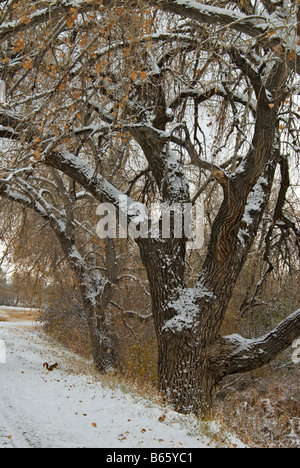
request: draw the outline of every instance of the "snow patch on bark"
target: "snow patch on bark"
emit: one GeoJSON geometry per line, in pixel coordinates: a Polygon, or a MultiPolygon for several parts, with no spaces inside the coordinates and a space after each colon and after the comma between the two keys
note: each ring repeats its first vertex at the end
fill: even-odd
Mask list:
{"type": "Polygon", "coordinates": [[[198,286],[195,288],[187,288],[181,291],[179,296],[176,300],[169,303],[168,307],[172,309],[176,312],[176,315],[172,318],[166,321],[161,331],[166,331],[180,332],[194,327],[198,325],[199,312],[199,308],[198,301],[204,298],[210,299],[210,300],[215,298],[214,294],[210,292],[203,286],[198,286]]]}

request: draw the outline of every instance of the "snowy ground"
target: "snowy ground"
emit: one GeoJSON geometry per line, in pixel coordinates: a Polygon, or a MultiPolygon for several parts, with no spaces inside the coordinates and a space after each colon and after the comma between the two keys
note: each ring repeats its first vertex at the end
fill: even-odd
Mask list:
{"type": "Polygon", "coordinates": [[[12,323],[0,321],[0,340],[5,340],[6,350],[6,363],[0,363],[0,448],[77,448],[82,447],[129,448],[203,448],[219,446],[232,447],[243,446],[235,437],[222,433],[219,438],[224,442],[215,442],[214,433],[217,429],[215,424],[206,423],[205,428],[193,417],[182,416],[168,409],[160,407],[149,399],[140,397],[131,390],[126,392],[116,386],[109,386],[107,382],[102,382],[91,366],[78,357],[50,341],[48,337],[28,322],[12,323]],[[42,366],[45,361],[52,363],[58,362],[61,369],[48,373],[42,366]]]}

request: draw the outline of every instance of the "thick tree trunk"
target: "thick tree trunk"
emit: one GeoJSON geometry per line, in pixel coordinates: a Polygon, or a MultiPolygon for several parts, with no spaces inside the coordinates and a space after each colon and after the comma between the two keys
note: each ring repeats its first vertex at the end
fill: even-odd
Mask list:
{"type": "Polygon", "coordinates": [[[204,416],[209,413],[212,407],[215,384],[214,376],[208,372],[208,360],[207,343],[201,341],[201,337],[196,337],[192,332],[176,333],[170,332],[162,335],[159,341],[159,362],[158,366],[159,376],[159,388],[165,393],[176,410],[182,413],[188,413],[192,412],[204,416]]]}
{"type": "Polygon", "coordinates": [[[206,414],[211,408],[215,383],[213,375],[208,373],[208,349],[210,333],[206,333],[207,329],[203,328],[199,335],[199,329],[194,311],[196,298],[192,298],[192,290],[187,289],[184,280],[184,274],[185,240],[172,239],[156,241],[151,239],[139,241],[142,260],[147,270],[152,300],[153,315],[158,345],[158,387],[167,397],[176,410],[182,413],[195,413],[206,414]]]}

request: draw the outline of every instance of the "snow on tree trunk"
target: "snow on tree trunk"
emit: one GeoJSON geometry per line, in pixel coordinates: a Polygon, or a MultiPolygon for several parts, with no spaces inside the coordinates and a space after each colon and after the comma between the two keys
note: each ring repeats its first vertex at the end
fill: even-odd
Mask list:
{"type": "Polygon", "coordinates": [[[105,326],[104,319],[106,310],[102,310],[102,307],[97,307],[87,304],[85,308],[92,346],[93,359],[96,367],[101,373],[106,373],[117,368],[118,362],[118,354],[116,350],[115,344],[111,335],[111,330],[105,326]]]}

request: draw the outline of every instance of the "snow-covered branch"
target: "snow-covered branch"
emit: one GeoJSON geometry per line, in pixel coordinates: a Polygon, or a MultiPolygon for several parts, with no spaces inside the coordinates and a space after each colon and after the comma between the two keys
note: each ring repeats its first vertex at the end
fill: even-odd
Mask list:
{"type": "MultiPolygon", "coordinates": [[[[28,27],[33,28],[48,21],[54,21],[58,19],[62,16],[68,17],[71,8],[76,8],[78,13],[84,13],[94,8],[93,2],[88,2],[85,0],[76,0],[75,2],[71,0],[53,0],[49,5],[34,12],[24,21],[24,17],[11,21],[2,23],[0,27],[0,43],[1,43],[9,38],[13,35],[28,29],[28,27]]],[[[107,3],[111,3],[111,0],[107,0],[107,3]]]]}
{"type": "Polygon", "coordinates": [[[15,179],[14,182],[15,187],[12,188],[12,182],[5,180],[0,180],[0,196],[17,203],[27,208],[34,210],[37,215],[41,217],[49,223],[54,231],[58,234],[65,234],[66,222],[64,213],[49,204],[43,197],[43,190],[39,191],[39,192],[25,180],[21,180],[15,179]]]}
{"type": "MultiPolygon", "coordinates": [[[[186,99],[190,99],[194,100],[195,104],[199,105],[203,103],[216,96],[224,97],[224,98],[228,97],[226,91],[223,86],[219,85],[217,86],[213,85],[204,91],[197,89],[192,88],[183,90],[175,97],[170,105],[170,108],[175,109],[186,99]]],[[[232,93],[233,98],[236,103],[241,104],[245,106],[249,106],[249,109],[254,113],[256,109],[256,102],[252,99],[249,101],[248,97],[235,89],[232,93]]]]}
{"type": "MultiPolygon", "coordinates": [[[[119,207],[120,196],[124,197],[124,193],[120,191],[110,183],[82,159],[66,151],[54,151],[45,155],[45,160],[46,164],[60,170],[67,175],[71,177],[75,180],[85,189],[94,196],[97,201],[112,203],[114,206],[119,207]]],[[[134,202],[127,196],[129,205],[134,202]]]]}
{"type": "Polygon", "coordinates": [[[172,0],[164,1],[150,0],[153,5],[159,3],[160,8],[164,10],[196,21],[201,24],[218,25],[223,26],[225,30],[230,29],[257,39],[267,48],[275,50],[280,57],[286,61],[288,66],[293,70],[296,68],[297,73],[300,73],[300,45],[295,46],[297,41],[293,40],[291,42],[291,37],[296,35],[295,26],[297,19],[292,23],[291,27],[293,31],[288,32],[286,41],[282,36],[281,31],[286,29],[286,14],[282,17],[278,14],[273,13],[271,16],[266,10],[264,14],[248,15],[235,10],[225,8],[221,8],[205,4],[192,0],[172,0]],[[288,58],[289,53],[293,55],[288,58]]]}
{"type": "Polygon", "coordinates": [[[11,132],[13,130],[15,131],[20,130],[24,130],[26,127],[25,117],[24,119],[15,113],[1,106],[0,107],[0,124],[1,128],[5,129],[6,127],[6,130],[11,132]]]}
{"type": "Polygon", "coordinates": [[[211,366],[214,373],[219,380],[227,375],[245,372],[259,368],[273,360],[278,354],[288,348],[300,335],[300,308],[281,322],[274,330],[262,337],[257,339],[246,339],[239,335],[233,335],[221,338],[217,346],[212,350],[211,357],[211,366]]]}

